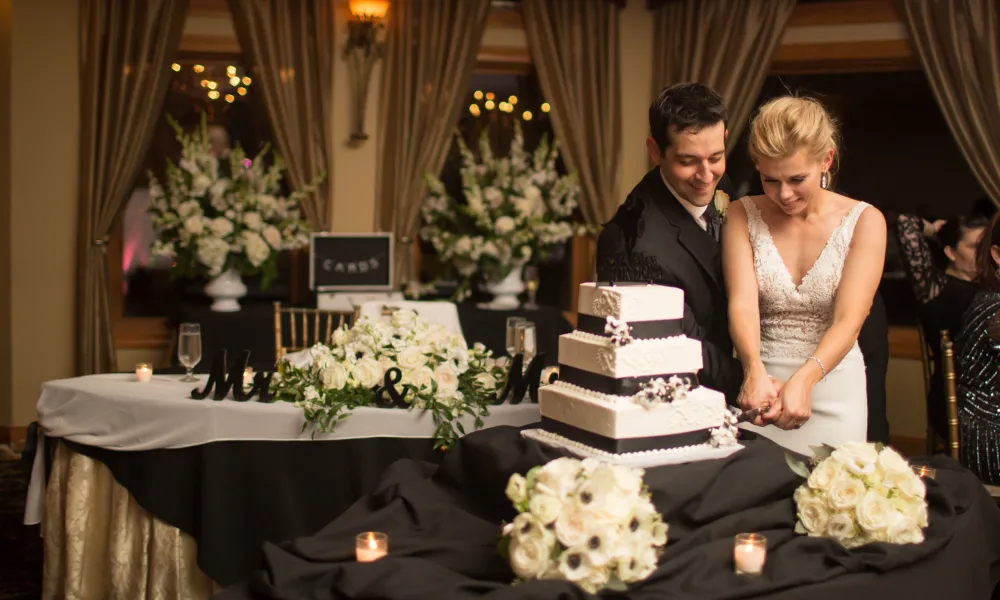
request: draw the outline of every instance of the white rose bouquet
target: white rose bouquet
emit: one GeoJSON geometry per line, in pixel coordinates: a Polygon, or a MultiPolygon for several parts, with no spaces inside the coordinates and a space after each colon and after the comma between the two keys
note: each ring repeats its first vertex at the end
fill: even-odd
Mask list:
{"type": "Polygon", "coordinates": [[[457,138],[463,161],[461,173],[464,198],[451,198],[440,179],[431,173],[426,176],[428,195],[421,208],[424,225],[419,236],[431,243],[443,263],[453,265],[462,281],[457,295],[465,295],[473,276],[480,272],[490,282],[502,281],[516,266],[545,260],[555,248],[576,234],[588,232],[588,228],[572,222],[571,218],[577,207],[579,188],[575,175],[560,175],[555,168],[559,150],[544,137],[533,155],[524,150],[524,139],[520,125],[516,124],[509,156],[494,156],[489,141],[488,130],[484,130],[479,144],[480,162],[461,138],[457,138]]]}
{"type": "Polygon", "coordinates": [[[329,432],[356,407],[375,406],[376,391],[384,385],[386,372],[393,368],[400,369],[401,379],[395,387],[410,406],[430,412],[437,426],[435,436],[439,446],[449,448],[466,432],[459,418],[471,415],[477,428],[483,426],[483,418],[507,379],[507,359],[494,359],[482,343],[468,348],[464,339],[440,325],[422,319],[412,310],[402,309],[393,313],[391,320],[360,318],[352,327],[342,326],[333,333],[330,345],[318,344],[309,350],[307,363],[297,367],[287,360],[281,361],[271,383],[276,400],[289,401],[304,409],[307,427],[311,424],[317,431],[329,432]]]}
{"type": "Polygon", "coordinates": [[[558,579],[574,582],[587,592],[594,593],[606,588],[623,591],[626,584],[646,579],[656,570],[658,558],[667,542],[668,527],[653,505],[643,480],[644,470],[612,465],[592,459],[559,458],[529,471],[526,477],[516,473],[510,477],[505,493],[520,514],[504,527],[499,550],[509,558],[512,569],[519,580],[558,579]]]}
{"type": "Polygon", "coordinates": [[[803,534],[833,538],[849,549],[873,542],[885,542],[897,544],[920,543],[924,540],[923,530],[928,524],[925,484],[901,455],[891,448],[877,444],[854,442],[835,448],[828,446],[814,447],[816,455],[809,466],[786,454],[789,467],[808,480],[794,494],[798,518],[796,532],[803,534]]]}
{"type": "Polygon", "coordinates": [[[285,198],[279,195],[284,164],[280,156],[275,155],[274,165],[266,170],[264,164],[267,147],[251,161],[238,146],[224,159],[212,154],[205,120],[198,128],[188,134],[172,121],[182,147],[180,160],[176,165],[168,161],[165,186],[150,173],[150,214],[158,238],[151,250],[156,255],[172,259],[174,276],[215,278],[231,268],[246,276],[262,274],[261,286],[266,288],[277,275],[277,256],[280,251],[300,248],[308,243],[308,227],[300,214],[297,201],[314,189],[317,181],[285,198]]]}

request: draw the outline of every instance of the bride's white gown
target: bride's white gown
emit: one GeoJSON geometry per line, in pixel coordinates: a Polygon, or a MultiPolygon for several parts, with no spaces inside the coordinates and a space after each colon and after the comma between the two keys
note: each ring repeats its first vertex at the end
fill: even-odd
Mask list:
{"type": "MultiPolygon", "coordinates": [[[[856,223],[868,204],[861,202],[850,211],[831,235],[817,260],[796,287],[755,204],[748,198],[742,198],[747,215],[759,293],[761,357],[770,376],[786,381],[813,354],[820,340],[832,324],[834,303],[856,223]]],[[[834,446],[851,441],[865,441],[867,433],[867,403],[865,363],[856,341],[846,357],[813,388],[811,399],[811,418],[798,430],[784,430],[772,425],[761,427],[743,424],[745,429],[754,431],[793,451],[811,455],[810,446],[826,443],[834,446]]]]}

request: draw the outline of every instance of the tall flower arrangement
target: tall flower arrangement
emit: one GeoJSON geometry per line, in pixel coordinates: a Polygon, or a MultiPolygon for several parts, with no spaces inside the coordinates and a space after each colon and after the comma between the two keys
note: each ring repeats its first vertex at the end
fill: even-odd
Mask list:
{"type": "Polygon", "coordinates": [[[430,242],[444,263],[452,265],[462,280],[458,293],[465,294],[473,276],[480,273],[487,281],[501,281],[517,266],[545,260],[554,249],[574,235],[588,230],[571,219],[577,205],[579,188],[575,175],[560,175],[555,168],[559,150],[544,137],[533,154],[525,150],[523,133],[519,123],[515,123],[515,133],[509,154],[505,156],[494,156],[486,129],[479,140],[479,160],[460,137],[456,138],[462,155],[461,176],[464,197],[456,198],[449,196],[442,181],[433,174],[426,174],[428,194],[422,206],[423,226],[420,233],[421,238],[430,242]]]}
{"type": "Polygon", "coordinates": [[[168,160],[166,181],[162,184],[150,173],[150,212],[157,238],[152,248],[154,255],[172,259],[174,276],[214,278],[231,269],[245,276],[261,274],[264,288],[277,276],[277,257],[280,251],[301,248],[308,243],[308,226],[301,215],[297,202],[315,188],[319,180],[287,196],[281,196],[279,189],[285,164],[277,154],[270,169],[265,167],[266,148],[250,161],[238,145],[225,159],[212,154],[205,120],[191,132],[184,132],[175,122],[171,121],[182,147],[180,160],[175,164],[168,160]]]}
{"type": "Polygon", "coordinates": [[[384,384],[386,373],[391,369],[399,369],[401,377],[397,387],[410,407],[431,413],[436,425],[435,437],[439,447],[451,447],[466,430],[460,418],[469,416],[477,428],[482,426],[498,391],[506,381],[508,368],[506,359],[497,359],[480,343],[468,348],[464,339],[440,325],[421,318],[412,310],[403,309],[395,312],[391,320],[360,318],[351,328],[345,325],[335,331],[329,344],[318,344],[309,350],[306,360],[297,364],[283,360],[271,380],[276,399],[295,403],[305,411],[306,425],[320,432],[330,432],[355,408],[375,405],[376,394],[384,384]]]}

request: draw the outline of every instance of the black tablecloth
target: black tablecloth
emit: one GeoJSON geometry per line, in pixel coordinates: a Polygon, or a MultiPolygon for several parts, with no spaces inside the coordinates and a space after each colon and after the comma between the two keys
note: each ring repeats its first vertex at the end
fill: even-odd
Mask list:
{"type": "MultiPolygon", "coordinates": [[[[657,571],[647,581],[631,586],[627,596],[634,599],[673,598],[725,599],[754,598],[791,599],[988,598],[1000,576],[1000,512],[974,476],[950,459],[935,459],[938,481],[928,481],[930,523],[924,544],[903,546],[873,544],[849,552],[832,540],[795,535],[793,529],[796,518],[792,494],[802,480],[786,466],[781,448],[762,438],[727,459],[656,468],[646,471],[655,504],[669,524],[669,541],[657,571]],[[748,531],[766,534],[770,548],[764,576],[746,579],[733,574],[733,536],[748,531]]],[[[433,468],[415,461],[400,461],[389,470],[379,492],[364,498],[315,536],[264,547],[265,569],[249,581],[218,594],[219,600],[256,599],[306,600],[360,598],[401,599],[573,599],[590,597],[574,585],[558,581],[530,582],[511,587],[512,571],[496,550],[500,523],[515,514],[503,492],[508,478],[557,457],[561,453],[520,437],[516,429],[504,426],[467,435],[430,478],[426,473],[433,468]],[[370,530],[389,533],[389,556],[373,563],[356,563],[353,556],[355,535],[370,530]]]]}
{"type": "Polygon", "coordinates": [[[400,458],[420,459],[420,464],[432,468],[443,456],[428,438],[360,438],[334,441],[226,441],[186,448],[142,451],[114,451],[65,441],[73,450],[106,464],[115,478],[148,513],[192,536],[197,542],[199,567],[216,582],[226,586],[247,578],[261,566],[261,545],[313,534],[351,506],[358,498],[375,491],[385,469],[400,458]]]}
{"type": "MultiPolygon", "coordinates": [[[[209,373],[214,355],[223,348],[228,351],[230,362],[243,348],[251,351],[249,365],[260,371],[272,370],[275,359],[273,313],[273,304],[244,304],[241,311],[233,313],[212,312],[207,305],[181,304],[176,318],[178,322],[200,323],[202,332],[202,360],[194,370],[199,373],[209,373]]],[[[462,330],[468,343],[481,342],[497,356],[506,355],[505,342],[507,316],[521,316],[536,323],[539,352],[547,353],[546,364],[556,364],[559,335],[570,332],[572,328],[559,310],[553,307],[541,307],[537,310],[520,309],[511,311],[498,311],[483,309],[471,303],[457,304],[462,330]]],[[[176,355],[171,359],[176,363],[176,355]]]]}

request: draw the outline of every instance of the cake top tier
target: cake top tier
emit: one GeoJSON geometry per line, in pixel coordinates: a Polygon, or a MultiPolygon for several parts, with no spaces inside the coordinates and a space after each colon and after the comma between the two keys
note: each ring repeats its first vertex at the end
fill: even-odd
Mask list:
{"type": "Polygon", "coordinates": [[[684,315],[684,294],[683,289],[653,284],[619,283],[612,285],[597,282],[588,282],[580,285],[578,300],[578,313],[603,319],[610,317],[627,322],[682,320],[684,315]]]}

